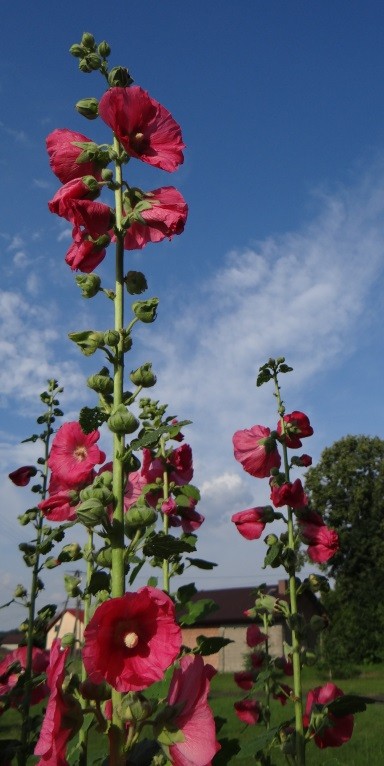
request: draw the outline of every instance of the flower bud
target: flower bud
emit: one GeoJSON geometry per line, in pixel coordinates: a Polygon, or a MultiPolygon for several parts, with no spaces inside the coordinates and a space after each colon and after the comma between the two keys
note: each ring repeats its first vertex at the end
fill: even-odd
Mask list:
{"type": "Polygon", "coordinates": [[[101,174],[103,182],[104,181],[109,182],[113,180],[113,172],[112,170],[108,168],[104,168],[101,174]]]}
{"type": "Polygon", "coordinates": [[[146,300],[136,302],[132,304],[132,309],[135,315],[138,319],[144,323],[152,323],[156,318],[157,313],[157,309],[159,301],[158,298],[151,298],[146,300]]]}
{"type": "Polygon", "coordinates": [[[111,547],[104,547],[97,552],[96,559],[97,564],[103,567],[111,568],[112,564],[112,551],[111,547]]]}
{"type": "Polygon", "coordinates": [[[102,348],[104,345],[104,333],[90,330],[86,330],[84,331],[68,333],[68,337],[77,344],[84,355],[92,355],[98,348],[102,348]]]}
{"type": "Polygon", "coordinates": [[[121,712],[121,716],[124,721],[128,722],[132,721],[136,722],[145,720],[152,714],[153,706],[150,701],[140,694],[134,692],[130,692],[122,699],[121,712]]]}
{"type": "Polygon", "coordinates": [[[91,528],[99,524],[104,520],[106,515],[104,505],[99,499],[93,497],[86,500],[79,505],[76,510],[78,518],[87,528],[91,528]]]}
{"type": "Polygon", "coordinates": [[[128,334],[124,332],[123,339],[123,350],[124,352],[128,352],[131,349],[132,345],[132,337],[128,334]]]}
{"type": "Polygon", "coordinates": [[[139,426],[139,422],[135,416],[122,404],[114,409],[107,422],[110,429],[113,433],[117,433],[130,434],[137,430],[139,426]]]}
{"type": "Polygon", "coordinates": [[[76,103],[75,108],[79,114],[90,120],[95,120],[98,116],[98,100],[93,97],[82,99],[76,103]]]}
{"type": "Polygon", "coordinates": [[[87,384],[90,388],[98,393],[107,394],[113,393],[114,386],[113,379],[108,375],[103,375],[99,373],[90,376],[87,380],[87,384]]]}
{"type": "Polygon", "coordinates": [[[107,330],[104,334],[104,341],[105,345],[112,347],[116,347],[118,345],[120,338],[120,334],[118,331],[114,330],[107,330]]]}
{"type": "Polygon", "coordinates": [[[55,568],[60,565],[60,563],[57,558],[50,557],[46,559],[44,563],[45,568],[51,569],[55,568]]]}
{"type": "Polygon", "coordinates": [[[27,596],[27,591],[23,585],[19,584],[18,584],[15,589],[14,594],[13,593],[14,598],[18,598],[25,599],[27,596]]]}
{"type": "Polygon", "coordinates": [[[68,634],[63,635],[61,639],[61,646],[64,648],[71,648],[75,645],[76,639],[75,640],[75,635],[71,633],[66,633],[68,634]]]}
{"type": "Polygon", "coordinates": [[[95,40],[94,36],[90,33],[84,33],[81,40],[81,45],[88,50],[91,51],[95,50],[96,47],[95,40]]]}
{"type": "Polygon", "coordinates": [[[146,363],[130,373],[130,379],[134,385],[139,386],[146,388],[155,385],[157,379],[155,374],[152,371],[152,363],[146,363]]]}
{"type": "Polygon", "coordinates": [[[73,44],[70,48],[69,50],[70,54],[74,56],[75,57],[80,58],[84,56],[85,51],[83,47],[81,45],[77,44],[73,44]]]}
{"type": "Polygon", "coordinates": [[[101,282],[101,278],[95,273],[88,274],[83,274],[75,276],[75,280],[80,289],[84,298],[91,298],[95,296],[100,290],[101,282]]]}
{"type": "Polygon", "coordinates": [[[131,506],[125,515],[124,520],[125,527],[130,531],[135,528],[149,526],[154,523],[157,517],[155,510],[145,505],[138,505],[134,506],[131,506]]]}
{"type": "Polygon", "coordinates": [[[87,57],[86,57],[79,60],[79,69],[84,73],[89,73],[92,71],[92,67],[90,67],[87,61],[87,57]]]}
{"type": "Polygon", "coordinates": [[[100,702],[107,700],[111,697],[111,687],[104,680],[100,683],[95,683],[91,681],[87,678],[86,680],[80,683],[79,690],[83,698],[87,700],[91,700],[95,701],[100,702]]]}
{"type": "Polygon", "coordinates": [[[91,71],[95,71],[99,69],[101,64],[101,60],[98,54],[92,52],[86,55],[86,59],[87,63],[91,70],[91,71]]]}
{"type": "Polygon", "coordinates": [[[268,534],[265,539],[265,543],[269,546],[275,545],[278,541],[278,537],[274,534],[268,534]]]}
{"type": "Polygon", "coordinates": [[[72,543],[64,546],[58,557],[58,560],[60,563],[79,560],[78,559],[82,558],[82,551],[80,545],[77,543],[72,543]]]}
{"type": "Polygon", "coordinates": [[[145,276],[142,272],[135,271],[131,270],[127,274],[124,279],[127,291],[132,295],[140,294],[147,290],[148,286],[145,276]]]}
{"type": "Polygon", "coordinates": [[[108,82],[111,87],[127,87],[133,83],[133,80],[130,75],[128,70],[124,67],[115,67],[110,70],[108,77],[108,82]]]}
{"type": "Polygon", "coordinates": [[[102,41],[98,46],[97,48],[99,55],[103,58],[107,58],[111,53],[111,49],[109,45],[106,41],[102,41]]]}

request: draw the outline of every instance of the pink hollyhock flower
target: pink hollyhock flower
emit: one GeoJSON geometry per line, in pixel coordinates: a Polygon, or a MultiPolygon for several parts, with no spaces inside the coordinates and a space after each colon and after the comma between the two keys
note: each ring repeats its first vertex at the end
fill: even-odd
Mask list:
{"type": "Polygon", "coordinates": [[[103,260],[106,254],[105,241],[102,245],[95,242],[85,233],[75,228],[73,231],[73,242],[66,254],[65,261],[73,271],[78,270],[84,273],[91,273],[103,260]]]}
{"type": "Polygon", "coordinates": [[[234,672],[234,680],[237,685],[244,690],[249,691],[252,687],[254,683],[254,673],[247,671],[234,672]]]}
{"type": "Polygon", "coordinates": [[[30,479],[36,475],[37,471],[36,466],[22,466],[9,474],[10,480],[17,486],[28,486],[30,479]]]}
{"type": "Polygon", "coordinates": [[[255,725],[259,721],[261,710],[260,704],[257,700],[247,699],[242,700],[234,703],[235,712],[238,718],[243,722],[249,725],[255,725]]]}
{"type": "Polygon", "coordinates": [[[253,625],[248,626],[246,633],[246,642],[249,648],[253,648],[263,643],[267,640],[267,635],[263,633],[260,629],[256,624],[251,624],[253,625]]]}
{"type": "Polygon", "coordinates": [[[124,246],[125,250],[141,249],[149,242],[159,242],[166,238],[170,238],[183,232],[188,212],[188,206],[180,192],[173,187],[161,187],[148,194],[144,194],[144,201],[152,206],[147,209],[140,210],[140,220],[133,220],[124,237],[124,246]]]}
{"type": "MultiPolygon", "coordinates": [[[[349,740],[352,736],[354,724],[354,715],[349,715],[338,717],[334,716],[331,712],[328,712],[326,718],[324,727],[314,734],[314,739],[317,746],[321,749],[328,747],[336,747],[340,746],[349,740]]],[[[315,713],[321,711],[322,707],[327,705],[338,697],[343,696],[342,690],[332,683],[328,683],[324,686],[308,691],[304,719],[305,726],[310,726],[311,712],[315,713]]]]}
{"type": "Polygon", "coordinates": [[[283,419],[285,424],[285,432],[283,435],[281,419],[277,425],[277,431],[287,447],[294,449],[302,446],[301,438],[304,438],[313,435],[313,429],[310,424],[309,418],[303,413],[299,411],[295,411],[291,413],[284,415],[283,419]]]}
{"type": "Polygon", "coordinates": [[[279,684],[278,690],[273,693],[273,698],[279,701],[284,706],[287,702],[293,692],[292,688],[285,684],[279,684]]]}
{"type": "MultiPolygon", "coordinates": [[[[20,678],[25,672],[27,661],[27,646],[22,646],[8,653],[0,663],[0,696],[4,696],[12,692],[20,678]]],[[[35,647],[32,650],[32,675],[37,676],[44,673],[49,663],[49,652],[35,647]]],[[[31,704],[36,704],[40,702],[48,695],[49,689],[45,683],[42,683],[37,686],[33,687],[31,695],[31,704]]],[[[11,706],[16,706],[21,702],[23,694],[22,688],[16,697],[12,697],[11,706]]]]}
{"type": "Polygon", "coordinates": [[[170,497],[162,503],[161,507],[161,511],[168,516],[177,513],[178,509],[177,503],[175,502],[174,498],[170,497]]]}
{"type": "Polygon", "coordinates": [[[50,691],[49,699],[39,738],[34,751],[35,755],[40,756],[37,766],[67,766],[66,751],[67,743],[81,724],[81,709],[78,703],[64,695],[62,688],[65,675],[65,663],[70,649],[61,650],[61,641],[56,639],[53,643],[50,654],[50,665],[47,676],[47,681],[50,691]],[[75,708],[77,722],[74,717],[75,726],[72,725],[70,720],[75,708]]]}
{"type": "Polygon", "coordinates": [[[82,179],[75,179],[59,189],[53,198],[48,204],[50,211],[64,218],[73,224],[75,228],[88,235],[96,239],[100,236],[109,232],[113,223],[113,216],[110,207],[100,202],[95,201],[95,197],[99,194],[98,185],[96,191],[91,191],[89,187],[84,183],[82,179]],[[82,231],[81,226],[86,231],[82,231]]]}
{"type": "Polygon", "coordinates": [[[300,479],[296,479],[293,483],[289,482],[285,482],[281,486],[271,485],[271,500],[275,507],[281,507],[287,505],[293,508],[300,508],[304,506],[308,503],[308,499],[303,489],[300,479]]]}
{"type": "Polygon", "coordinates": [[[142,493],[143,487],[149,482],[144,474],[139,470],[129,474],[126,482],[124,494],[124,508],[126,512],[130,507],[135,504],[142,493]]]}
{"type": "Polygon", "coordinates": [[[80,482],[88,482],[93,474],[93,469],[96,464],[105,462],[105,453],[100,450],[96,444],[100,435],[98,429],[88,434],[84,433],[77,421],[63,424],[57,432],[53,441],[48,461],[48,465],[54,474],[57,481],[69,488],[77,488],[80,482]]]}
{"type": "Polygon", "coordinates": [[[97,163],[90,161],[79,164],[78,159],[83,150],[81,147],[75,146],[75,142],[79,142],[92,144],[93,142],[83,134],[66,129],[56,129],[47,136],[46,143],[51,168],[53,172],[59,179],[64,184],[74,179],[87,175],[94,176],[97,180],[101,180],[100,166],[97,163]]]}
{"type": "Polygon", "coordinates": [[[316,563],[324,563],[334,556],[339,549],[339,539],[336,531],[324,525],[303,522],[299,522],[300,534],[304,543],[308,544],[307,552],[311,560],[316,563]]]}
{"type": "Polygon", "coordinates": [[[240,534],[248,540],[259,539],[264,530],[266,524],[273,519],[273,510],[268,506],[265,507],[257,507],[238,512],[232,515],[231,520],[235,525],[240,534]]]}
{"type": "Polygon", "coordinates": [[[302,454],[299,458],[300,462],[300,465],[304,467],[308,467],[312,465],[312,458],[310,455],[306,454],[302,454]]]}
{"type": "MultiPolygon", "coordinates": [[[[201,526],[205,519],[205,517],[196,511],[192,508],[179,508],[178,512],[180,516],[181,525],[183,532],[187,534],[195,531],[201,526]]],[[[171,518],[171,526],[175,517],[173,515],[171,518]]]]}
{"type": "Polygon", "coordinates": [[[128,88],[113,87],[104,94],[99,103],[99,115],[103,120],[113,131],[128,154],[149,164],[167,171],[175,171],[183,162],[183,156],[182,149],[186,147],[182,140],[180,127],[168,110],[155,100],[144,90],[136,85],[128,88]]]}
{"type": "Polygon", "coordinates": [[[259,425],[254,425],[252,428],[238,431],[233,435],[234,455],[236,460],[240,462],[246,472],[258,478],[262,478],[269,477],[272,468],[279,468],[281,463],[281,458],[276,445],[276,439],[272,436],[269,428],[259,425]]]}
{"type": "Polygon", "coordinates": [[[170,706],[177,706],[178,711],[172,721],[172,726],[181,731],[184,737],[183,741],[169,746],[169,759],[173,766],[211,766],[211,761],[220,747],[216,739],[215,723],[212,712],[207,701],[211,678],[216,672],[210,664],[205,665],[202,656],[189,654],[182,657],[178,667],[174,670],[168,694],[167,701],[170,706]]]}
{"type": "Polygon", "coordinates": [[[105,680],[118,691],[138,691],[161,679],[165,670],[169,667],[178,655],[181,645],[181,631],[175,620],[175,608],[171,599],[164,592],[152,587],[143,587],[135,593],[126,593],[122,598],[113,598],[99,605],[84,632],[83,661],[91,681],[98,683],[105,680]]]}
{"type": "Polygon", "coordinates": [[[164,470],[168,470],[169,480],[180,486],[189,483],[193,476],[193,464],[192,451],[190,445],[186,444],[182,444],[170,453],[164,462],[161,458],[153,458],[150,449],[143,448],[143,461],[141,471],[146,478],[148,483],[154,483],[159,478],[163,477],[164,470]]]}

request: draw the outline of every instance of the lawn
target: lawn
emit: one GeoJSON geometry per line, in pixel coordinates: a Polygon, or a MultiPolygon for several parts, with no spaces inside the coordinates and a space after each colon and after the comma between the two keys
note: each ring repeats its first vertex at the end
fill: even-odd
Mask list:
{"type": "MultiPolygon", "coordinates": [[[[352,693],[382,699],[383,701],[369,706],[365,712],[355,716],[355,731],[350,742],[340,748],[329,748],[321,751],[311,742],[307,749],[307,766],[384,766],[384,743],[380,732],[384,730],[384,664],[364,667],[360,676],[346,680],[332,679],[346,693],[352,693]]],[[[216,716],[220,716],[227,719],[220,732],[220,738],[240,738],[243,744],[250,743],[255,736],[263,731],[261,725],[253,726],[244,726],[234,714],[233,703],[244,696],[241,690],[235,685],[231,674],[217,674],[212,681],[210,700],[210,704],[216,716]]],[[[18,715],[13,711],[7,711],[0,719],[0,740],[18,736],[18,715]]],[[[100,756],[105,749],[104,738],[92,731],[90,739],[90,754],[89,763],[100,756]]],[[[314,669],[304,669],[304,690],[326,683],[314,669]]],[[[288,705],[284,708],[277,702],[273,702],[271,726],[275,725],[289,717],[288,705]]],[[[242,757],[241,752],[230,760],[231,766],[251,766],[255,763],[252,757],[242,757]]],[[[286,760],[277,748],[273,753],[273,766],[286,766],[286,760]]]]}

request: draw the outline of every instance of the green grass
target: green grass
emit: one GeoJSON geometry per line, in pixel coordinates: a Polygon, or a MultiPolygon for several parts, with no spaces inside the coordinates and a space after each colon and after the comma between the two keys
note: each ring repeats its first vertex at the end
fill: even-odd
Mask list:
{"type": "MultiPolygon", "coordinates": [[[[384,743],[381,734],[384,728],[384,703],[369,705],[366,711],[355,716],[355,731],[350,742],[340,748],[330,748],[321,751],[311,742],[307,748],[307,766],[384,766],[384,743]]],[[[233,706],[234,702],[246,695],[234,683],[232,674],[218,674],[213,678],[211,686],[210,704],[215,715],[226,718],[227,722],[220,731],[220,737],[239,738],[242,744],[250,743],[263,730],[262,725],[244,726],[235,715],[233,706]]],[[[384,664],[365,667],[359,677],[345,680],[332,679],[345,692],[384,699],[384,664]]],[[[19,716],[15,711],[7,711],[0,719],[0,740],[18,736],[19,716]]],[[[89,765],[106,750],[106,744],[103,736],[92,731],[90,743],[90,752],[89,765]]],[[[305,669],[303,681],[304,691],[327,682],[313,669],[305,669]]],[[[284,707],[273,701],[271,725],[274,726],[291,716],[288,704],[284,707]]],[[[254,766],[254,760],[250,757],[242,757],[240,753],[231,760],[231,766],[254,766]]],[[[277,748],[273,753],[273,766],[287,766],[284,757],[277,748]]],[[[165,689],[158,692],[164,693],[165,689]]]]}

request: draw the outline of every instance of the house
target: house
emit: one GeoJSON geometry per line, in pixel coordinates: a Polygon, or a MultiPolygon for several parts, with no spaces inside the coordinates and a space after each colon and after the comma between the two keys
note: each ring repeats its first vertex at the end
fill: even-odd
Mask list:
{"type": "Polygon", "coordinates": [[[72,634],[79,643],[77,647],[78,649],[83,638],[84,626],[84,610],[77,608],[67,608],[58,613],[50,622],[48,626],[46,644],[46,648],[50,649],[54,639],[61,638],[66,634],[72,634]]]}

